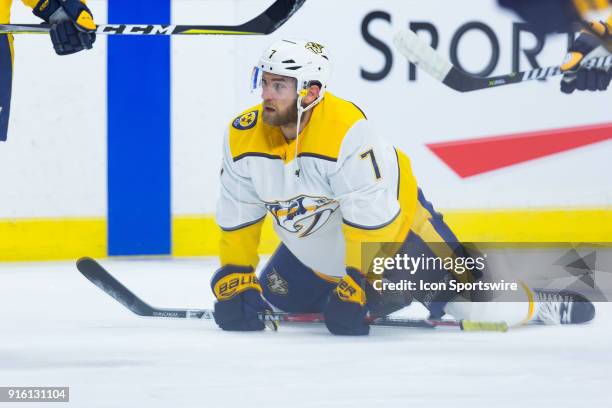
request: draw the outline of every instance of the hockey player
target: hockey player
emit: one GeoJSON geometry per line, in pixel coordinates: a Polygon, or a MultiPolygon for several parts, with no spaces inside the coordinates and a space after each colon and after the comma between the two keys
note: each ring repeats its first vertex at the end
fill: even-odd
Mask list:
{"type": "MultiPolygon", "coordinates": [[[[87,49],[91,49],[95,40],[95,25],[91,11],[87,6],[85,0],[20,0],[26,5],[33,9],[33,14],[51,24],[50,36],[54,49],[58,55],[67,55],[87,49]]],[[[13,63],[13,36],[9,34],[0,35],[0,141],[6,141],[10,110],[13,63]]],[[[0,0],[0,24],[6,24],[10,22],[10,11],[12,0],[0,0]]]]}
{"type": "MultiPolygon", "coordinates": [[[[370,276],[365,276],[372,255],[362,245],[369,243],[378,251],[382,242],[396,242],[391,251],[416,257],[441,255],[464,256],[466,251],[417,186],[408,157],[376,135],[369,126],[365,115],[357,106],[330,93],[327,88],[331,68],[330,57],[324,45],[302,40],[280,40],[266,50],[254,70],[252,84],[255,89],[261,88],[263,102],[245,111],[229,124],[224,140],[220,198],[217,207],[217,222],[222,230],[220,249],[221,268],[212,276],[211,285],[216,298],[214,319],[222,329],[239,331],[262,330],[264,326],[257,315],[272,309],[270,304],[281,310],[294,313],[323,312],[330,333],[345,335],[365,335],[370,331],[365,315],[385,315],[410,303],[411,296],[388,296],[373,289],[370,276]],[[275,230],[282,242],[257,278],[254,271],[259,261],[257,252],[263,221],[267,214],[271,215],[275,230]]],[[[515,325],[535,318],[558,323],[583,322],[593,318],[592,305],[574,294],[533,292],[526,287],[521,296],[526,301],[498,306],[485,303],[453,302],[457,294],[447,290],[414,290],[409,293],[427,307],[434,318],[448,313],[460,319],[503,321],[515,325]],[[557,302],[545,302],[543,296],[550,296],[557,302]]],[[[414,275],[397,273],[393,279],[400,277],[429,283],[478,281],[482,276],[472,271],[461,275],[442,267],[414,275]]]]}
{"type": "Polygon", "coordinates": [[[558,32],[568,32],[573,31],[576,25],[582,25],[584,28],[567,54],[561,68],[565,72],[561,84],[561,91],[569,94],[577,90],[602,91],[607,89],[612,78],[612,68],[603,69],[595,68],[588,69],[580,66],[582,62],[591,58],[609,55],[612,51],[612,13],[606,21],[600,21],[586,22],[592,15],[610,9],[609,0],[498,0],[500,5],[513,10],[526,21],[537,34],[542,35],[558,32]]]}
{"type": "Polygon", "coordinates": [[[581,67],[581,63],[592,58],[609,55],[612,51],[612,13],[607,21],[595,21],[589,23],[590,30],[583,30],[577,38],[566,56],[563,64],[561,68],[564,73],[561,83],[561,91],[570,94],[576,90],[601,91],[605,91],[608,87],[612,78],[612,67],[601,69],[594,68],[588,69],[581,67]]]}

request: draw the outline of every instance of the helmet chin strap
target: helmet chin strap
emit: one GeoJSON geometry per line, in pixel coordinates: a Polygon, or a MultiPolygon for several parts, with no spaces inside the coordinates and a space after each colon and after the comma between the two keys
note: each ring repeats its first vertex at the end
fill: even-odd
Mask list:
{"type": "Polygon", "coordinates": [[[319,97],[305,107],[302,106],[302,102],[305,96],[306,97],[308,93],[308,89],[303,89],[298,92],[297,105],[297,120],[296,135],[295,152],[294,156],[299,170],[300,168],[300,164],[298,156],[299,137],[302,115],[306,112],[311,109],[315,106],[320,102],[321,98],[319,97]]]}

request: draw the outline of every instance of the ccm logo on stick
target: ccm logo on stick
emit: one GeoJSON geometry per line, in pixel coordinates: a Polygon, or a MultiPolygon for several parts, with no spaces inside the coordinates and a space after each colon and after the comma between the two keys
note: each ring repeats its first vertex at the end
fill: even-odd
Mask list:
{"type": "Polygon", "coordinates": [[[113,32],[119,34],[131,34],[135,35],[148,34],[165,34],[172,33],[176,27],[173,25],[132,25],[118,24],[116,25],[107,25],[102,29],[102,33],[106,33],[113,32]]]}

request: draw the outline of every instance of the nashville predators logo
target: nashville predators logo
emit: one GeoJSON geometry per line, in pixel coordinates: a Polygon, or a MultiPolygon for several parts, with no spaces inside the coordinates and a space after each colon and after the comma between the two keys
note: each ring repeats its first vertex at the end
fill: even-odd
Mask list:
{"type": "Polygon", "coordinates": [[[245,130],[250,129],[254,127],[257,121],[258,115],[258,111],[251,111],[240,116],[235,119],[233,123],[233,127],[239,130],[245,130]]]}
{"type": "Polygon", "coordinates": [[[316,54],[322,54],[325,47],[323,45],[313,42],[308,42],[305,46],[305,48],[311,51],[316,54]]]}
{"type": "Polygon", "coordinates": [[[272,269],[272,272],[266,275],[266,281],[267,285],[271,292],[284,296],[287,295],[289,290],[287,281],[281,277],[281,275],[274,269],[272,269]]]}
{"type": "Polygon", "coordinates": [[[312,197],[304,195],[285,201],[270,203],[266,203],[267,209],[274,217],[278,226],[289,232],[297,234],[300,238],[310,235],[325,225],[331,216],[339,207],[338,202],[325,197],[312,197]]]}

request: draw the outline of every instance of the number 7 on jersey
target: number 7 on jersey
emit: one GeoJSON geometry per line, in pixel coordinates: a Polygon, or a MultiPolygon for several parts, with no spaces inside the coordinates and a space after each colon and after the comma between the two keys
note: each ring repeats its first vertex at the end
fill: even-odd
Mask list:
{"type": "Polygon", "coordinates": [[[370,149],[360,155],[361,158],[364,159],[369,156],[370,157],[374,172],[375,176],[377,180],[382,178],[373,150],[374,149],[370,149]]]}

